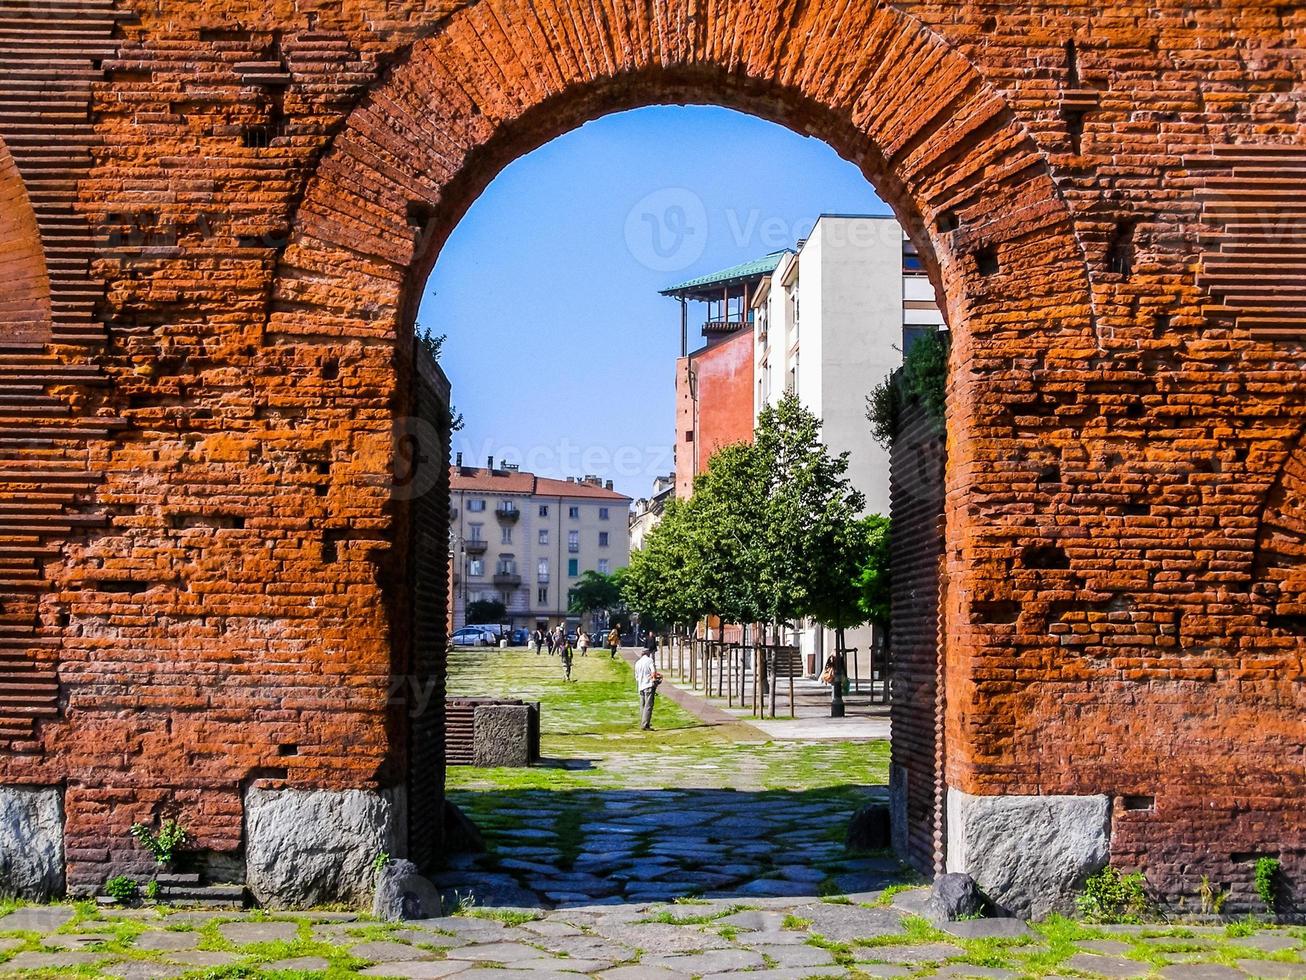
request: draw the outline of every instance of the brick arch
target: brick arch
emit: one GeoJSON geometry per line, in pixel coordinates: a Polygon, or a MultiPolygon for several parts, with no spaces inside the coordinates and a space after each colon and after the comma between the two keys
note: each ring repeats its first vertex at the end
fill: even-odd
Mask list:
{"type": "MultiPolygon", "coordinates": [[[[646,4],[618,0],[598,26],[535,5],[486,0],[451,16],[436,32],[418,41],[352,113],[318,166],[295,216],[273,289],[266,341],[289,349],[347,349],[358,379],[386,379],[397,405],[404,404],[406,344],[423,283],[450,231],[486,185],[506,164],[568,130],[606,113],[656,103],[712,103],[743,110],[823,140],[862,170],[908,229],[925,258],[955,336],[950,418],[947,619],[950,663],[948,745],[962,741],[976,682],[969,658],[1004,654],[1010,647],[996,625],[971,615],[971,600],[989,598],[993,585],[979,580],[994,554],[1009,551],[1017,537],[1040,533],[1031,508],[1003,508],[967,491],[1009,473],[1045,447],[1042,436],[1016,437],[1005,395],[1041,370],[1055,375],[1096,352],[1089,279],[1071,216],[1036,145],[1002,99],[957,50],[890,4],[817,0],[787,14],[780,4],[743,22],[728,4],[706,10],[688,0],[660,4],[651,23],[646,4]],[[1014,363],[1009,352],[1016,336],[1026,357],[1014,363]]],[[[989,760],[971,761],[979,752],[963,751],[948,759],[948,784],[976,793],[1009,761],[999,749],[989,760]]],[[[937,807],[936,787],[916,784],[915,820],[937,807]]],[[[373,422],[359,421],[355,441],[383,453],[373,422]]],[[[920,711],[933,713],[933,674],[922,683],[920,711]]],[[[997,707],[990,719],[999,728],[1015,726],[1014,710],[997,707]]],[[[933,770],[933,744],[921,747],[933,770]]]]}
{"type": "Polygon", "coordinates": [[[50,286],[37,222],[21,175],[6,145],[0,139],[0,280],[5,284],[4,295],[0,299],[0,341],[24,343],[41,343],[49,340],[52,320],[50,286]]]}

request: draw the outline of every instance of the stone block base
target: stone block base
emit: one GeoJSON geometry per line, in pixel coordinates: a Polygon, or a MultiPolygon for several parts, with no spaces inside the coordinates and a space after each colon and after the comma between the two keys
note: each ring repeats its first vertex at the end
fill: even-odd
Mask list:
{"type": "Polygon", "coordinates": [[[52,787],[11,787],[0,787],[0,896],[42,901],[62,896],[65,884],[63,807],[60,790],[52,787]]]}
{"type": "Polygon", "coordinates": [[[473,764],[478,767],[526,767],[531,765],[538,755],[538,736],[533,737],[533,731],[538,731],[532,719],[536,709],[527,704],[484,704],[476,706],[474,718],[473,764]]]}
{"type": "Polygon", "coordinates": [[[375,883],[375,863],[379,853],[398,857],[403,844],[404,798],[400,791],[373,792],[361,790],[325,791],[250,789],[245,800],[246,854],[246,884],[254,896],[265,908],[300,909],[327,903],[341,902],[362,907],[370,901],[375,883]]]}
{"type": "Polygon", "coordinates": [[[949,787],[947,814],[947,871],[971,874],[987,898],[1003,913],[1037,919],[1057,911],[1073,911],[1074,898],[1090,875],[1104,867],[1109,860],[1110,800],[1105,796],[974,796],[949,787]]]}

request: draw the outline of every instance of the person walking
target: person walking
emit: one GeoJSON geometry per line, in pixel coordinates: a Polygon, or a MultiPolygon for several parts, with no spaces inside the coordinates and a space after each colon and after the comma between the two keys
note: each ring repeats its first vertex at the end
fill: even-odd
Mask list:
{"type": "Polygon", "coordinates": [[[615,659],[620,645],[620,635],[618,630],[614,625],[610,630],[607,636],[607,645],[610,650],[610,655],[611,659],[615,659]]]}
{"type": "Polygon", "coordinates": [[[652,729],[652,718],[657,687],[661,680],[661,676],[656,670],[652,651],[646,645],[635,665],[635,675],[641,710],[641,730],[647,731],[652,729]]]}
{"type": "Polygon", "coordinates": [[[564,670],[564,680],[568,682],[572,681],[573,649],[570,639],[564,629],[558,643],[558,650],[561,657],[564,670]]]}
{"type": "Polygon", "coordinates": [[[581,657],[587,656],[590,643],[590,638],[587,632],[582,629],[578,629],[578,637],[577,644],[581,657]]]}
{"type": "Polygon", "coordinates": [[[532,634],[531,641],[534,652],[537,656],[540,654],[544,644],[544,638],[541,629],[537,626],[532,634]]]}
{"type": "Polygon", "coordinates": [[[658,646],[658,642],[657,637],[654,631],[650,630],[646,635],[644,646],[645,653],[649,656],[650,660],[655,662],[658,646]]]}
{"type": "Polygon", "coordinates": [[[555,636],[554,631],[551,629],[545,632],[545,639],[547,644],[548,652],[551,657],[555,652],[555,636]]]}

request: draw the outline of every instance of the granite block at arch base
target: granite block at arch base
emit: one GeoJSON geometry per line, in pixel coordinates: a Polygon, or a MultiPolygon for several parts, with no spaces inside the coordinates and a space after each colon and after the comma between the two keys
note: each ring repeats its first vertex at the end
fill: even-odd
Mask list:
{"type": "Polygon", "coordinates": [[[60,791],[52,787],[32,787],[0,786],[0,896],[13,897],[34,901],[44,901],[61,896],[64,889],[64,845],[62,801],[60,791]]]}
{"type": "Polygon", "coordinates": [[[376,876],[375,863],[379,854],[393,854],[403,837],[399,829],[403,814],[401,791],[260,789],[252,787],[245,797],[246,860],[246,884],[257,901],[266,908],[299,909],[335,902],[363,905],[372,897],[376,876]]]}
{"type": "Polygon", "coordinates": [[[1073,911],[1074,896],[1081,891],[1087,878],[1105,866],[1109,858],[1110,800],[1106,795],[1066,796],[974,796],[949,787],[947,820],[948,832],[947,872],[970,874],[998,914],[1038,919],[1059,911],[1073,911]]]}

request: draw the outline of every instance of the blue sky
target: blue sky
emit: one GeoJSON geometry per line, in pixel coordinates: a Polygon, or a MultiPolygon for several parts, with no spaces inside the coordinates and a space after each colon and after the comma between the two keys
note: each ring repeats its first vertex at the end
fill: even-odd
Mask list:
{"type": "MultiPolygon", "coordinates": [[[[823,143],[755,118],[719,108],[661,106],[610,115],[561,137],[506,167],[472,207],[446,245],[425,288],[418,324],[447,336],[443,365],[466,423],[452,447],[478,466],[491,454],[546,476],[599,474],[633,497],[646,495],[655,474],[671,472],[674,434],[674,363],[679,351],[679,304],[657,293],[671,284],[793,245],[822,213],[889,213],[859,171],[823,143]]],[[[691,349],[698,344],[694,319],[702,320],[702,306],[691,309],[691,349]]]]}

